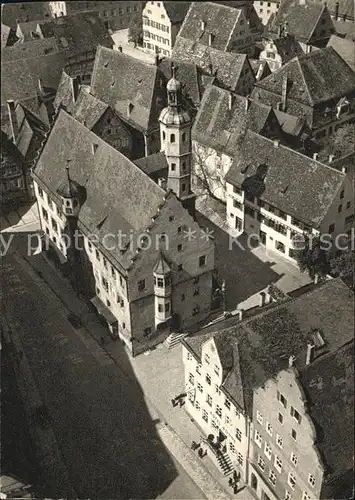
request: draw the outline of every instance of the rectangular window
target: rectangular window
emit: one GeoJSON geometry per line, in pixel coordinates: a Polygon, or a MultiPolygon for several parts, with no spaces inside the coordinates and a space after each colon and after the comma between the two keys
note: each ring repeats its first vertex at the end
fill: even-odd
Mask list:
{"type": "Polygon", "coordinates": [[[263,471],[264,471],[266,463],[265,462],[263,458],[259,455],[257,465],[258,463],[259,468],[263,471]]]}
{"type": "Polygon", "coordinates": [[[150,327],[148,327],[144,329],[144,336],[147,337],[147,336],[151,335],[152,331],[152,328],[150,327]]]}
{"type": "Polygon", "coordinates": [[[285,492],[285,496],[284,499],[287,500],[293,500],[291,495],[289,491],[286,490],[285,492]]]}
{"type": "Polygon", "coordinates": [[[297,410],[292,406],[291,407],[290,412],[292,417],[300,424],[301,422],[301,416],[297,410]]]}
{"type": "Polygon", "coordinates": [[[212,398],[211,396],[207,394],[206,397],[206,401],[209,406],[212,406],[212,398]]]}
{"type": "Polygon", "coordinates": [[[216,411],[217,417],[218,415],[221,419],[222,415],[222,408],[218,405],[216,405],[216,411]]]}
{"type": "Polygon", "coordinates": [[[196,367],[196,373],[200,375],[201,373],[201,366],[203,365],[198,364],[196,367]]]}
{"type": "Polygon", "coordinates": [[[278,413],[278,421],[282,426],[283,424],[283,415],[280,413],[278,413]]]}
{"type": "Polygon", "coordinates": [[[257,411],[257,420],[262,426],[263,422],[263,417],[260,411],[257,411]]]}
{"type": "Polygon", "coordinates": [[[221,395],[221,392],[219,387],[216,383],[215,388],[215,390],[217,395],[221,395]]]}
{"type": "Polygon", "coordinates": [[[275,456],[275,460],[274,465],[276,470],[280,473],[282,472],[282,462],[281,458],[276,455],[275,456]]]}
{"type": "Polygon", "coordinates": [[[281,394],[278,390],[277,392],[277,398],[284,407],[285,409],[287,406],[287,399],[285,398],[283,394],[281,394]]]}
{"type": "Polygon", "coordinates": [[[297,455],[295,455],[292,451],[291,456],[291,458],[290,458],[293,465],[296,467],[298,463],[298,459],[297,455]]]}
{"type": "Polygon", "coordinates": [[[201,407],[200,406],[199,402],[197,400],[195,403],[195,407],[197,411],[199,411],[201,407]]]}
{"type": "Polygon", "coordinates": [[[208,414],[206,410],[203,410],[202,413],[202,419],[206,422],[208,422],[208,414]]]}
{"type": "Polygon", "coordinates": [[[268,422],[266,424],[266,430],[271,437],[273,434],[273,429],[272,425],[268,422]]]}
{"type": "Polygon", "coordinates": [[[238,429],[236,429],[236,434],[235,434],[237,439],[240,441],[241,441],[242,437],[242,432],[238,429]]]}
{"type": "Polygon", "coordinates": [[[239,451],[237,455],[237,460],[240,466],[241,465],[242,467],[243,463],[243,456],[239,451]]]}
{"type": "Polygon", "coordinates": [[[225,417],[225,422],[228,426],[231,422],[230,417],[227,415],[225,417]]]}
{"type": "Polygon", "coordinates": [[[296,441],[297,439],[297,433],[293,428],[291,431],[291,435],[294,440],[296,441]]]}
{"type": "Polygon", "coordinates": [[[261,447],[262,442],[262,438],[260,433],[256,430],[255,433],[254,440],[256,444],[260,447],[261,447]]]}
{"type": "Polygon", "coordinates": [[[211,378],[209,374],[207,374],[206,377],[206,383],[209,385],[211,385],[211,378]]]}
{"type": "Polygon", "coordinates": [[[303,491],[302,500],[311,500],[311,496],[305,491],[303,491]]]}
{"type": "Polygon", "coordinates": [[[189,384],[190,382],[193,386],[194,384],[194,375],[190,373],[189,374],[189,384]]]}
{"type": "Polygon", "coordinates": [[[315,487],[316,480],[314,476],[311,474],[309,474],[308,480],[309,484],[313,487],[315,487]]]}
{"type": "Polygon", "coordinates": [[[200,393],[203,393],[203,388],[202,384],[198,383],[197,385],[197,389],[198,389],[200,393]]]}
{"type": "Polygon", "coordinates": [[[231,404],[229,400],[227,399],[226,398],[224,404],[227,409],[230,409],[231,408],[231,404]]]}
{"type": "Polygon", "coordinates": [[[242,190],[239,188],[235,186],[233,186],[233,193],[237,194],[241,196],[242,194],[242,190]]]}
{"type": "Polygon", "coordinates": [[[138,290],[141,291],[145,289],[145,279],[141,279],[143,280],[139,280],[138,283],[138,290]]]}
{"type": "Polygon", "coordinates": [[[269,475],[269,480],[275,487],[276,481],[276,475],[274,471],[272,470],[270,470],[269,475]]]}
{"type": "Polygon", "coordinates": [[[205,354],[204,357],[204,361],[206,364],[210,364],[210,356],[207,354],[205,354]]]}
{"type": "Polygon", "coordinates": [[[270,460],[271,460],[272,454],[272,450],[269,444],[267,443],[265,443],[264,452],[266,457],[270,460]]]}
{"type": "Polygon", "coordinates": [[[247,205],[246,204],[244,210],[245,214],[246,214],[253,218],[255,218],[255,210],[247,205]]]}
{"type": "Polygon", "coordinates": [[[206,265],[206,256],[200,256],[199,259],[199,267],[202,267],[206,265]]]}
{"type": "Polygon", "coordinates": [[[233,202],[233,207],[238,208],[236,209],[242,210],[242,203],[234,199],[233,202]]]}
{"type": "Polygon", "coordinates": [[[218,377],[220,374],[220,370],[219,366],[215,365],[214,367],[214,371],[218,377]]]}
{"type": "Polygon", "coordinates": [[[43,206],[42,209],[43,218],[48,222],[48,213],[47,211],[43,206]]]}
{"type": "Polygon", "coordinates": [[[293,473],[291,471],[288,476],[288,483],[290,487],[291,487],[293,491],[294,490],[296,483],[296,479],[293,473]]]}
{"type": "Polygon", "coordinates": [[[276,441],[277,445],[282,449],[283,445],[283,438],[278,434],[277,433],[276,441]]]}

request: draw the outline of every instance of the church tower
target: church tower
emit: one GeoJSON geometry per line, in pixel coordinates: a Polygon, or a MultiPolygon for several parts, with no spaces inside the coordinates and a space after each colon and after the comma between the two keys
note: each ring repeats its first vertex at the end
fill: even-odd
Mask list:
{"type": "Polygon", "coordinates": [[[175,77],[175,69],[173,65],[172,70],[172,77],[167,84],[167,90],[168,106],[162,110],[159,118],[161,139],[161,149],[166,155],[168,166],[168,172],[167,187],[173,191],[180,200],[185,208],[193,215],[195,210],[195,195],[191,190],[191,133],[192,121],[190,115],[182,106],[182,93],[181,84],[175,77]]]}

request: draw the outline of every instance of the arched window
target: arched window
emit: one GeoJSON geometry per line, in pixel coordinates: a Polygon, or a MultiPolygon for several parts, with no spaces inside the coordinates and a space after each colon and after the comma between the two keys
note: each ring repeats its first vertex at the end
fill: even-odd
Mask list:
{"type": "Polygon", "coordinates": [[[175,134],[171,134],[170,137],[170,141],[171,143],[175,143],[175,134]]]}

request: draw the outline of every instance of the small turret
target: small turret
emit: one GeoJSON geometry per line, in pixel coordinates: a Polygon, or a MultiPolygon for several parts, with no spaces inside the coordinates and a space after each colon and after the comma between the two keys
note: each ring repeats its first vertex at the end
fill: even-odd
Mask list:
{"type": "Polygon", "coordinates": [[[56,192],[60,195],[62,202],[62,210],[63,214],[67,217],[78,217],[80,209],[80,185],[76,182],[70,178],[69,165],[66,165],[66,179],[61,185],[56,192]]]}
{"type": "Polygon", "coordinates": [[[171,270],[169,266],[162,255],[160,255],[158,260],[153,269],[154,283],[155,307],[155,324],[156,329],[160,323],[163,323],[170,319],[172,315],[171,290],[171,270]]]}

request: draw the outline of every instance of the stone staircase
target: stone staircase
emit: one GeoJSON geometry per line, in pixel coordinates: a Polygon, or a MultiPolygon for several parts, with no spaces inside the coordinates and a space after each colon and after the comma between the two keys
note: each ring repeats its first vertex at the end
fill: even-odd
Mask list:
{"type": "Polygon", "coordinates": [[[224,476],[226,476],[230,474],[234,471],[234,468],[231,460],[227,453],[219,453],[216,457],[218,465],[219,468],[224,476]]]}
{"type": "Polygon", "coordinates": [[[164,344],[168,349],[171,349],[179,344],[181,340],[187,336],[187,334],[185,333],[172,333],[165,339],[164,344]]]}

